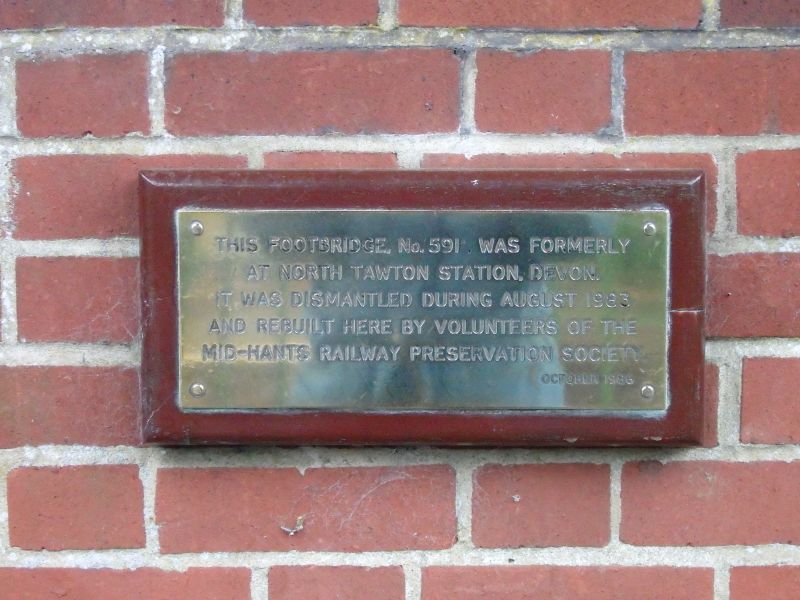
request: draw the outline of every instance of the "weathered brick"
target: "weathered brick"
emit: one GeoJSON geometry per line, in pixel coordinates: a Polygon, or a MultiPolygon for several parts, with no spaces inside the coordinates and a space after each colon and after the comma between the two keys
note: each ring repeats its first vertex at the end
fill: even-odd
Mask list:
{"type": "Polygon", "coordinates": [[[178,135],[224,134],[266,134],[375,133],[379,132],[416,133],[455,130],[458,124],[459,80],[459,62],[450,50],[428,49],[401,49],[397,50],[266,53],[186,54],[174,57],[167,63],[166,116],[168,130],[178,135]]]}
{"type": "Polygon", "coordinates": [[[582,154],[565,153],[561,154],[527,154],[515,155],[493,154],[477,155],[469,158],[458,154],[430,154],[423,157],[422,166],[426,168],[485,168],[492,169],[499,168],[584,169],[631,169],[635,168],[648,169],[702,169],[706,176],[706,202],[707,230],[713,231],[716,216],[717,167],[712,156],[707,154],[656,154],[650,153],[638,154],[626,153],[619,155],[600,153],[582,154]]]}
{"type": "Polygon", "coordinates": [[[793,49],[778,50],[741,50],[628,53],[625,60],[626,93],[625,106],[625,126],[628,133],[636,135],[692,134],[707,135],[744,135],[800,132],[800,105],[796,101],[796,92],[800,85],[800,51],[793,49]]]}
{"type": "Polygon", "coordinates": [[[800,255],[779,253],[773,254],[754,253],[709,257],[708,294],[707,305],[708,309],[707,334],[713,337],[791,337],[800,335],[800,321],[797,317],[800,306],[800,255]]]}
{"type": "Polygon", "coordinates": [[[401,600],[405,599],[404,586],[404,575],[401,567],[389,567],[373,568],[338,566],[334,567],[309,566],[276,566],[269,569],[269,600],[371,600],[379,598],[383,600],[401,600]]]}
{"type": "Polygon", "coordinates": [[[47,444],[77,444],[103,446],[139,443],[139,406],[138,375],[134,369],[87,367],[0,367],[0,388],[3,392],[3,400],[0,404],[0,448],[47,444]]]}
{"type": "Polygon", "coordinates": [[[400,468],[309,468],[302,474],[295,469],[164,469],[159,472],[156,508],[162,550],[166,552],[327,550],[352,552],[417,549],[441,549],[450,547],[455,541],[454,473],[450,466],[421,466],[400,468]],[[304,529],[290,536],[286,530],[296,527],[300,521],[304,529]],[[193,498],[192,502],[183,501],[189,496],[193,498]]]}
{"type": "Polygon", "coordinates": [[[601,51],[563,51],[545,50],[532,54],[490,50],[478,52],[475,109],[476,124],[479,131],[521,133],[594,133],[610,124],[610,53],[601,51]]]}
{"type": "Polygon", "coordinates": [[[346,26],[370,25],[377,23],[378,11],[378,0],[244,0],[244,9],[245,19],[257,25],[272,26],[333,25],[346,26]]]}
{"type": "Polygon", "coordinates": [[[272,152],[264,154],[265,167],[273,169],[362,169],[366,168],[389,169],[397,167],[397,159],[395,154],[391,153],[343,152],[272,152]]]}
{"type": "Polygon", "coordinates": [[[40,600],[54,598],[90,600],[250,600],[250,570],[241,568],[190,568],[185,571],[164,571],[152,568],[144,568],[132,570],[39,568],[30,569],[0,568],[0,599],[9,600],[40,600]],[[14,591],[12,596],[2,596],[7,591],[14,591]]]}
{"type": "Polygon", "coordinates": [[[720,6],[722,27],[797,27],[800,23],[800,5],[794,0],[721,0],[720,6]]]}
{"type": "Polygon", "coordinates": [[[800,358],[745,358],[743,362],[742,393],[741,440],[747,443],[774,444],[800,444],[800,403],[797,386],[800,381],[800,358]]]}
{"type": "Polygon", "coordinates": [[[243,168],[247,165],[245,157],[196,155],[135,156],[121,155],[63,155],[26,157],[14,160],[13,171],[17,186],[14,196],[15,237],[19,239],[101,238],[138,235],[137,185],[138,171],[142,169],[181,168],[243,168]]]}
{"type": "Polygon", "coordinates": [[[657,567],[608,567],[506,566],[500,567],[431,567],[424,569],[422,581],[422,600],[514,600],[546,598],[554,600],[652,600],[711,600],[713,596],[713,573],[712,569],[657,567]]]}
{"type": "Polygon", "coordinates": [[[147,90],[147,59],[142,54],[93,55],[86,55],[33,62],[24,61],[17,63],[17,124],[22,135],[32,137],[80,137],[89,135],[97,137],[120,136],[135,132],[149,133],[147,90]]]}
{"type": "Polygon", "coordinates": [[[11,0],[0,3],[0,29],[36,29],[66,27],[128,27],[166,25],[185,25],[201,27],[221,26],[223,22],[223,0],[126,0],[122,2],[105,0],[11,0]]]}
{"type": "Polygon", "coordinates": [[[701,16],[701,2],[697,0],[678,0],[666,3],[655,0],[640,0],[634,3],[627,0],[596,0],[592,2],[584,2],[580,0],[551,0],[532,2],[528,0],[402,0],[399,4],[399,19],[402,24],[413,25],[455,27],[504,27],[552,30],[611,29],[628,28],[653,29],[693,29],[698,27],[701,16]]]}
{"type": "Polygon", "coordinates": [[[800,583],[800,567],[794,566],[769,566],[765,567],[736,567],[731,569],[730,578],[730,600],[752,600],[760,598],[772,600],[797,600],[800,583]]]}
{"type": "Polygon", "coordinates": [[[796,499],[800,493],[800,462],[785,463],[771,462],[737,463],[715,462],[675,462],[666,464],[650,461],[626,464],[623,469],[621,540],[630,544],[654,546],[685,546],[752,545],[778,543],[794,544],[800,540],[800,522],[796,517],[796,499]]]}
{"type": "Polygon", "coordinates": [[[132,465],[82,466],[14,469],[8,476],[9,535],[12,546],[33,550],[139,548],[145,545],[143,513],[143,493],[137,465],[132,465]]]}
{"type": "Polygon", "coordinates": [[[608,465],[578,464],[553,464],[549,465],[488,465],[477,470],[474,476],[473,509],[473,542],[477,547],[603,546],[608,543],[610,532],[610,470],[608,465]]]}
{"type": "Polygon", "coordinates": [[[55,341],[124,343],[131,341],[138,332],[137,273],[136,259],[68,257],[42,258],[23,257],[17,260],[18,333],[22,342],[51,342],[55,341]]]}
{"type": "Polygon", "coordinates": [[[739,155],[736,160],[738,208],[738,231],[746,235],[787,237],[800,235],[800,150],[786,150],[784,151],[760,151],[739,155]]]}

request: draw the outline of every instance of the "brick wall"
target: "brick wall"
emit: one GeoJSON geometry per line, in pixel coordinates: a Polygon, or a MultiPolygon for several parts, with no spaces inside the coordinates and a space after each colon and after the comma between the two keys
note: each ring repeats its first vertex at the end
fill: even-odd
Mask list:
{"type": "Polygon", "coordinates": [[[800,588],[800,396],[800,37],[798,4],[781,0],[274,0],[18,0],[0,3],[0,580],[0,600],[59,597],[120,600],[461,599],[795,600],[800,588]],[[680,450],[509,450],[261,448],[172,450],[137,447],[139,341],[135,177],[140,168],[183,167],[318,167],[700,167],[709,178],[708,395],[714,413],[706,447],[680,450]]]}

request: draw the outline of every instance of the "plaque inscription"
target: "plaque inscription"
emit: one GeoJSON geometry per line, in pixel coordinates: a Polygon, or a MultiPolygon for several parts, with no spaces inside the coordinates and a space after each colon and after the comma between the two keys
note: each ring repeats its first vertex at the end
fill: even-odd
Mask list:
{"type": "Polygon", "coordinates": [[[632,210],[211,210],[190,206],[176,210],[178,333],[178,402],[183,411],[306,409],[373,411],[619,411],[657,414],[669,408],[668,372],[670,213],[661,207],[632,210]]]}

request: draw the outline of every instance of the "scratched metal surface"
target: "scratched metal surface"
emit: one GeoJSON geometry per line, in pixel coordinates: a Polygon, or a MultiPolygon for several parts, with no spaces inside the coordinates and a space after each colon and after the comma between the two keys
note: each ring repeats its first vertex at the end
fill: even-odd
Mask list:
{"type": "MultiPolygon", "coordinates": [[[[346,210],[182,210],[177,211],[179,342],[179,400],[182,410],[318,409],[372,411],[433,410],[559,410],[660,412],[668,407],[667,385],[669,213],[665,210],[544,211],[540,210],[346,210]],[[330,252],[325,238],[359,239],[361,252],[330,252]],[[605,253],[576,253],[577,240],[605,240],[605,253]],[[480,301],[478,306],[434,306],[444,299],[461,305],[462,293],[480,301]],[[506,240],[505,246],[482,253],[478,240],[506,240]],[[366,332],[358,335],[343,330],[353,319],[364,320],[366,332]],[[281,249],[286,240],[305,240],[305,248],[281,249]],[[364,252],[365,240],[378,238],[377,252],[364,252]],[[373,306],[339,306],[358,298],[373,306]],[[555,252],[558,238],[567,240],[561,252],[555,252]],[[403,333],[400,320],[405,320],[412,332],[403,333]],[[293,278],[280,276],[288,264],[293,278]]],[[[595,251],[603,244],[588,242],[595,251]]]]}

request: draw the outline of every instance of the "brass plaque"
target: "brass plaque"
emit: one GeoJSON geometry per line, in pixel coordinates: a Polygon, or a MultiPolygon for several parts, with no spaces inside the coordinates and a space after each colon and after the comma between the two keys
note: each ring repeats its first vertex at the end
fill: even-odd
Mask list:
{"type": "Polygon", "coordinates": [[[668,409],[667,387],[669,214],[668,210],[192,210],[177,210],[179,345],[179,403],[182,410],[313,409],[356,411],[451,410],[538,410],[639,411],[646,415],[668,409]]]}

